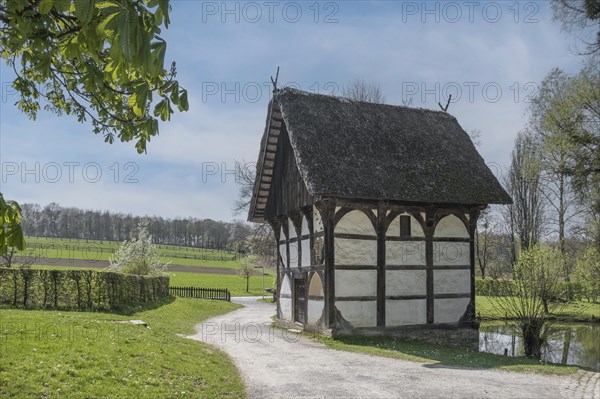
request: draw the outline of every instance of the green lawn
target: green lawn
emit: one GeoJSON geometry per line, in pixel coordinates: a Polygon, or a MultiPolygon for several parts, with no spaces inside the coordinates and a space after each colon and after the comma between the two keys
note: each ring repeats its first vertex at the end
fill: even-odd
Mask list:
{"type": "MultiPolygon", "coordinates": [[[[81,240],[53,238],[26,237],[28,248],[25,253],[29,256],[35,256],[39,258],[52,259],[101,260],[107,261],[121,242],[111,241],[81,240]]],[[[233,260],[235,254],[230,251],[220,251],[209,249],[163,245],[158,245],[158,250],[163,256],[166,262],[183,265],[228,268],[238,268],[240,262],[233,260]],[[203,259],[204,255],[208,259],[203,259]]]]}
{"type": "Polygon", "coordinates": [[[219,350],[199,342],[179,337],[175,334],[192,334],[194,325],[207,318],[235,309],[237,305],[219,301],[176,299],[153,309],[134,308],[120,313],[109,313],[0,309],[0,397],[76,398],[115,398],[134,397],[141,398],[210,397],[241,398],[245,396],[243,383],[229,358],[219,350]],[[149,328],[115,322],[140,318],[149,324],[149,328]]]}
{"type": "MultiPolygon", "coordinates": [[[[559,312],[551,315],[565,321],[572,320],[579,320],[595,318],[596,319],[600,319],[600,303],[592,303],[585,301],[574,301],[565,304],[561,304],[561,308],[559,312]]],[[[506,318],[506,315],[494,306],[492,297],[478,296],[476,298],[476,312],[479,319],[499,319],[506,318]]]]}
{"type": "MultiPolygon", "coordinates": [[[[262,296],[262,276],[252,276],[250,279],[250,293],[245,292],[246,284],[245,278],[237,275],[228,275],[206,274],[194,273],[174,272],[170,272],[171,280],[171,285],[180,286],[191,286],[207,288],[228,288],[233,296],[262,296]]],[[[273,284],[274,276],[265,276],[265,288],[272,288],[273,284]]]]}
{"type": "Polygon", "coordinates": [[[568,366],[542,363],[536,360],[519,357],[500,356],[459,347],[437,345],[416,341],[399,339],[391,337],[339,337],[332,339],[315,336],[315,339],[323,342],[332,349],[363,353],[411,361],[449,366],[494,369],[507,371],[532,372],[547,374],[568,375],[575,373],[579,368],[575,366],[568,366]]]}

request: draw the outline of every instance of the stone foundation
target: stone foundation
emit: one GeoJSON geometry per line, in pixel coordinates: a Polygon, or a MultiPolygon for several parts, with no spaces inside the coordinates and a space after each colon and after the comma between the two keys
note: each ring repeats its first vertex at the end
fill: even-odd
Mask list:
{"type": "Polygon", "coordinates": [[[448,324],[416,325],[397,327],[371,328],[354,328],[350,330],[342,329],[335,332],[334,335],[339,335],[384,336],[392,336],[404,339],[416,340],[433,344],[447,345],[467,348],[475,350],[479,350],[479,327],[478,323],[473,323],[469,324],[448,324]]]}

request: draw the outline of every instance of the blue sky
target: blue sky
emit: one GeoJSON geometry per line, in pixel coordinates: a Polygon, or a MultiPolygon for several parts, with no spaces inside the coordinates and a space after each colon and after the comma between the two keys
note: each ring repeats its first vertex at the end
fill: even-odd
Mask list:
{"type": "Polygon", "coordinates": [[[1,68],[2,94],[0,124],[1,191],[7,198],[44,204],[54,201],[62,205],[168,217],[187,216],[228,220],[235,218],[230,209],[238,191],[232,171],[235,160],[256,161],[270,93],[269,78],[280,65],[280,84],[320,93],[339,94],[342,86],[357,78],[380,85],[387,103],[402,104],[410,100],[413,107],[437,109],[437,102],[450,93],[455,100],[449,109],[466,131],[481,129],[481,154],[495,172],[507,165],[515,136],[526,124],[527,101],[550,69],[557,66],[568,72],[578,71],[583,59],[572,54],[573,40],[552,20],[549,1],[446,2],[386,1],[209,2],[173,0],[172,25],[163,33],[168,43],[167,60],[176,60],[179,81],[190,93],[190,112],[175,115],[170,123],[161,125],[160,135],[149,144],[148,155],[137,155],[132,143],[105,144],[101,137],[92,134],[90,124],[80,124],[73,118],[40,112],[37,121],[31,121],[13,106],[17,98],[10,89],[12,76],[4,64],[1,68]]]}

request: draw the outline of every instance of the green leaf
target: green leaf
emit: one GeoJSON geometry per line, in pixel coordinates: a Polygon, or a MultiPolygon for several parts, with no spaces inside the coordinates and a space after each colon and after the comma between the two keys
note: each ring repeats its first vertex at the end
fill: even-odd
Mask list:
{"type": "Polygon", "coordinates": [[[45,15],[49,13],[52,9],[54,7],[55,1],[53,0],[41,0],[39,5],[38,10],[40,14],[45,15]]]}
{"type": "Polygon", "coordinates": [[[79,20],[86,23],[91,20],[95,12],[95,0],[74,0],[75,14],[79,20]]]}
{"type": "Polygon", "coordinates": [[[182,111],[188,111],[189,109],[188,96],[187,90],[183,89],[181,92],[179,99],[179,110],[182,111]]]}

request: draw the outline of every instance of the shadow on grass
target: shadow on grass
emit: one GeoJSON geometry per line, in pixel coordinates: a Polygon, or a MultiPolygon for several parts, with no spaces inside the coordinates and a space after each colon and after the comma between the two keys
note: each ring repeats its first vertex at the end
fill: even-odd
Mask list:
{"type": "Polygon", "coordinates": [[[580,368],[576,366],[546,363],[535,359],[516,357],[503,356],[480,352],[478,350],[464,347],[439,345],[392,337],[339,336],[334,339],[327,340],[326,344],[335,349],[347,350],[400,359],[426,363],[422,366],[429,368],[500,369],[519,371],[533,371],[554,374],[571,374],[580,368]]]}

